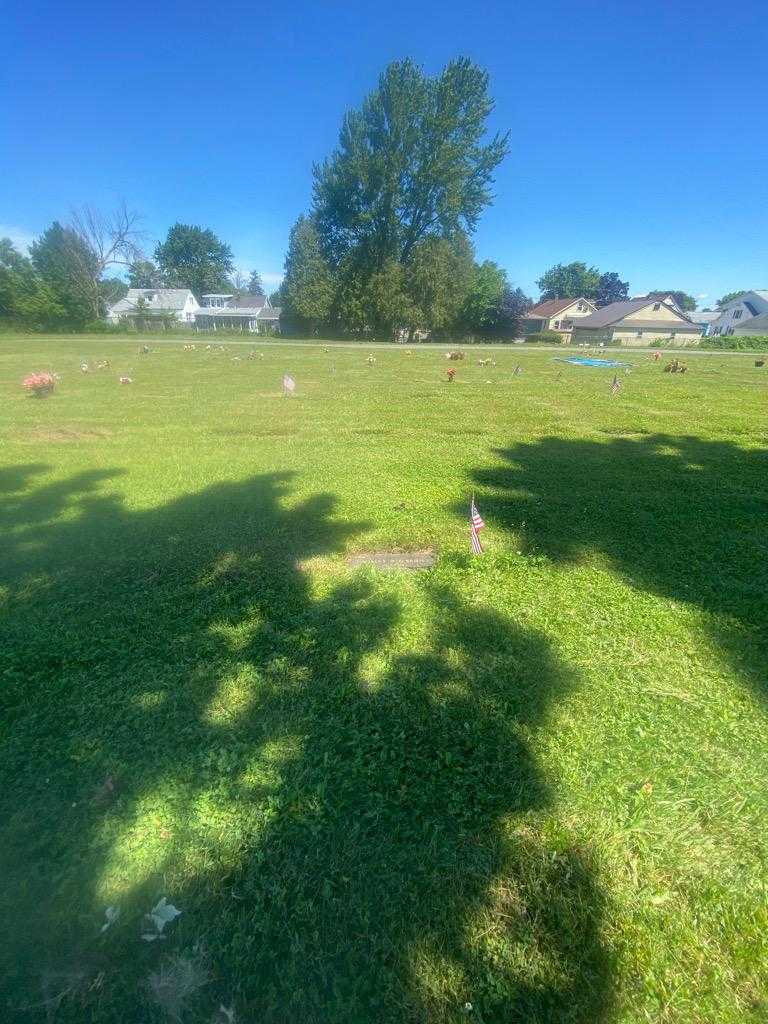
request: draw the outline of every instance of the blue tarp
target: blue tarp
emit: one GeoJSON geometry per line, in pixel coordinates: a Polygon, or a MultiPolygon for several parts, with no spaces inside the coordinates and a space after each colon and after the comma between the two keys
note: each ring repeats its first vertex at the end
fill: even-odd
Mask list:
{"type": "Polygon", "coordinates": [[[587,357],[574,356],[569,358],[555,357],[555,361],[562,361],[576,365],[604,368],[616,368],[620,367],[631,366],[632,364],[616,360],[587,357]]]}

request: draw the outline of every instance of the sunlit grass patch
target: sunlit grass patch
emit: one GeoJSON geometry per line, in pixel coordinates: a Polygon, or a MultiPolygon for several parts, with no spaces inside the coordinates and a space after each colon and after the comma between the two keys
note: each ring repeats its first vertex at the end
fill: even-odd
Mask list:
{"type": "Polygon", "coordinates": [[[55,1024],[167,1019],[209,1024],[223,1004],[244,1021],[412,1024],[481,1021],[743,1024],[767,1013],[766,736],[768,508],[764,413],[768,391],[745,357],[691,359],[689,374],[673,381],[639,352],[618,396],[610,396],[610,374],[552,363],[552,353],[497,348],[495,368],[478,367],[473,349],[449,386],[439,349],[377,349],[377,366],[365,365],[366,349],[261,344],[265,358],[250,360],[158,343],[146,358],[122,342],[31,338],[4,344],[0,434],[7,462],[0,471],[0,773],[0,906],[9,936],[0,966],[5,1008],[42,1022],[55,1002],[55,1024]],[[351,553],[427,549],[436,551],[435,567],[412,572],[348,566],[351,553]],[[53,366],[63,377],[51,399],[30,402],[15,384],[32,365],[53,366]],[[108,343],[117,372],[131,371],[135,385],[77,372],[80,359],[101,357],[108,343]],[[160,938],[141,939],[146,914],[164,898],[182,911],[160,938]],[[469,553],[468,508],[473,491],[486,524],[483,556],[469,553]],[[288,370],[297,378],[297,396],[283,399],[279,381],[288,370]]]}

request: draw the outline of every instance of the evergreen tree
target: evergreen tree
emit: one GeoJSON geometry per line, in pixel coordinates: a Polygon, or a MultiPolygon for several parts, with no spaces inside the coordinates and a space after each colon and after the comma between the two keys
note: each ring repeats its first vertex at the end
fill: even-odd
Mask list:
{"type": "Polygon", "coordinates": [[[329,319],[334,298],[334,279],[327,261],[323,253],[316,224],[313,218],[301,215],[291,230],[285,264],[285,277],[280,290],[282,294],[281,300],[287,322],[296,330],[314,333],[329,319]]]}
{"type": "Polygon", "coordinates": [[[426,238],[414,248],[412,257],[404,271],[404,282],[410,301],[408,305],[412,322],[402,321],[401,326],[417,327],[440,332],[455,325],[466,302],[474,279],[474,264],[472,246],[465,234],[461,233],[453,241],[432,237],[426,238]]]}
{"type": "Polygon", "coordinates": [[[20,254],[9,239],[3,237],[0,241],[0,319],[37,326],[51,326],[64,319],[65,311],[58,303],[52,291],[38,276],[30,259],[20,254]]]}
{"type": "Polygon", "coordinates": [[[259,272],[255,270],[251,272],[247,285],[249,294],[264,295],[265,291],[263,285],[259,272]]]}
{"type": "Polygon", "coordinates": [[[35,270],[52,295],[56,304],[63,312],[64,319],[75,326],[97,318],[102,314],[103,302],[99,289],[98,260],[80,236],[70,228],[63,227],[59,222],[54,222],[31,247],[31,260],[35,270]]]}
{"type": "Polygon", "coordinates": [[[506,272],[493,261],[487,260],[475,266],[470,289],[462,311],[461,320],[463,328],[467,333],[481,337],[490,337],[496,328],[498,310],[508,286],[506,272]]]}

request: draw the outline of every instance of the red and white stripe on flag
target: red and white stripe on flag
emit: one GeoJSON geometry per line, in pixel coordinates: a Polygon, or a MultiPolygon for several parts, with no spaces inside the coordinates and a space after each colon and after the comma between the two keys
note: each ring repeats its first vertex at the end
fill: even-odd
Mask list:
{"type": "Polygon", "coordinates": [[[471,503],[470,517],[473,527],[477,530],[484,528],[485,524],[477,509],[474,498],[473,496],[471,503]]]}
{"type": "Polygon", "coordinates": [[[485,523],[479,513],[473,496],[471,501],[470,512],[470,528],[472,551],[477,554],[483,553],[483,549],[478,532],[485,527],[485,523]]]}

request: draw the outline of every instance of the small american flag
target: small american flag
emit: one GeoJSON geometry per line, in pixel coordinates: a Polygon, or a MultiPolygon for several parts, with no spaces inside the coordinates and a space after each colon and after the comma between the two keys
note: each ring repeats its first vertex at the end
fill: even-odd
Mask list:
{"type": "Polygon", "coordinates": [[[289,374],[284,374],[282,382],[284,395],[294,394],[296,385],[295,379],[289,374]]]}
{"type": "Polygon", "coordinates": [[[615,374],[611,386],[611,394],[616,395],[621,388],[621,383],[615,374]]]}
{"type": "Polygon", "coordinates": [[[470,511],[470,524],[471,544],[473,553],[478,554],[483,553],[483,549],[478,532],[486,526],[477,509],[473,495],[471,500],[470,511]]]}
{"type": "Polygon", "coordinates": [[[519,364],[515,367],[514,371],[514,375],[517,376],[521,374],[522,372],[522,368],[519,364]]]}

